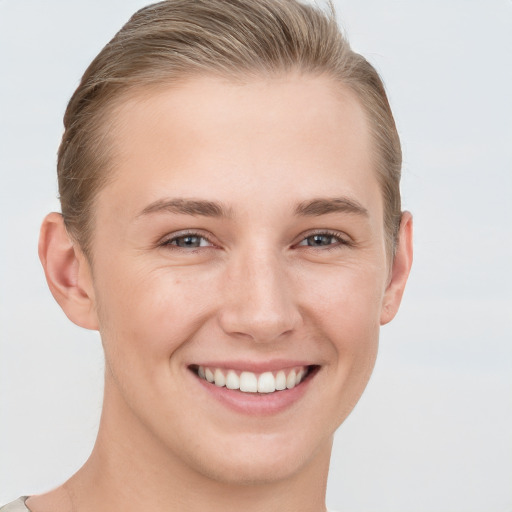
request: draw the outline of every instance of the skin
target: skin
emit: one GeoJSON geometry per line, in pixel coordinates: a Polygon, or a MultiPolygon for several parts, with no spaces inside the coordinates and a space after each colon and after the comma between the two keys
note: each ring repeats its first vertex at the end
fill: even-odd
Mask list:
{"type": "Polygon", "coordinates": [[[105,397],[98,439],[90,459],[74,477],[51,493],[30,498],[27,503],[33,512],[131,510],[213,510],[322,511],[333,434],[357,402],[368,381],[376,358],[380,325],[389,322],[397,312],[412,260],[412,222],[409,213],[404,213],[396,256],[391,263],[385,243],[382,195],[372,167],[372,145],[364,112],[353,95],[325,77],[294,75],[235,83],[206,76],[178,86],[141,91],[125,101],[116,114],[114,178],[97,196],[91,263],[67,235],[60,214],[49,214],[41,230],[40,255],[51,290],[69,318],[82,327],[100,330],[106,358],[105,397]],[[302,360],[319,368],[300,398],[276,414],[243,414],[214,400],[190,369],[192,363],[234,361],[257,362],[302,360]],[[223,206],[225,216],[178,213],[175,202],[162,206],[171,199],[213,201],[223,206]],[[337,200],[334,211],[314,215],[297,212],[298,206],[318,199],[337,200]],[[202,237],[198,248],[177,247],[187,229],[202,237]],[[308,245],[316,240],[327,245],[308,245]]]}

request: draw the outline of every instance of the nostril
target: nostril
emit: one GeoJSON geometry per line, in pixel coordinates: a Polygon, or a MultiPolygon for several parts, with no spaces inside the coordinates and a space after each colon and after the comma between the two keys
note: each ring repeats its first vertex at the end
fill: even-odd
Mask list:
{"type": "Polygon", "coordinates": [[[220,326],[225,333],[241,339],[245,338],[260,343],[272,343],[290,335],[294,332],[298,322],[298,314],[296,319],[291,315],[264,315],[256,313],[246,312],[225,311],[220,316],[220,326]]]}

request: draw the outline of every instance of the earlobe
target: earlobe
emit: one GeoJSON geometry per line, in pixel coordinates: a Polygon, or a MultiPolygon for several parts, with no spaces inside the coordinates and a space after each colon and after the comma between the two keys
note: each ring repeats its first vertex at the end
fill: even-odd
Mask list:
{"type": "Polygon", "coordinates": [[[390,279],[384,295],[380,323],[383,325],[391,321],[398,311],[412,264],[413,254],[413,242],[412,215],[408,212],[403,212],[399,231],[398,244],[392,266],[390,279]]]}
{"type": "Polygon", "coordinates": [[[62,215],[58,213],[51,213],[45,217],[41,228],[39,242],[39,256],[44,269],[47,282],[52,294],[70,320],[79,326],[97,331],[98,327],[91,273],[89,263],[83,253],[70,237],[65,226],[62,215]]]}

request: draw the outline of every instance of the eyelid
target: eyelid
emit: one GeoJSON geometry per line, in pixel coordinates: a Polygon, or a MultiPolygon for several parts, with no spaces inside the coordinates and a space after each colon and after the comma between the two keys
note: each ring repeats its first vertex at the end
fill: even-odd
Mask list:
{"type": "Polygon", "coordinates": [[[297,243],[293,244],[296,247],[305,247],[309,249],[318,249],[327,250],[335,248],[342,246],[352,246],[354,243],[350,236],[343,232],[333,230],[325,229],[317,229],[315,230],[309,231],[300,235],[300,239],[297,243]],[[313,247],[315,246],[299,245],[303,242],[308,238],[316,235],[321,235],[330,236],[336,239],[339,242],[335,244],[331,244],[321,247],[323,246],[313,247]]]}
{"type": "Polygon", "coordinates": [[[188,229],[180,231],[171,233],[166,235],[160,239],[156,244],[161,247],[169,246],[176,249],[180,250],[185,250],[189,252],[196,250],[200,248],[204,249],[205,248],[215,247],[216,245],[213,241],[211,235],[206,233],[201,230],[193,229],[188,229]],[[186,237],[189,236],[194,236],[206,240],[210,245],[206,247],[193,248],[187,249],[171,243],[175,240],[182,237],[186,237]]]}
{"type": "MultiPolygon", "coordinates": [[[[318,249],[327,250],[342,246],[352,246],[354,243],[350,236],[343,232],[326,229],[316,229],[301,234],[297,242],[291,245],[294,247],[305,247],[309,249],[318,249]],[[338,243],[320,247],[322,246],[314,247],[315,246],[299,245],[309,237],[319,235],[320,235],[330,236],[336,239],[338,243]]],[[[178,238],[189,236],[194,236],[205,240],[211,245],[201,248],[204,249],[219,246],[212,239],[212,235],[199,229],[187,229],[184,230],[168,234],[161,238],[157,243],[157,245],[162,247],[169,246],[179,250],[184,250],[188,252],[191,252],[200,248],[200,247],[187,249],[171,243],[178,238]]]]}

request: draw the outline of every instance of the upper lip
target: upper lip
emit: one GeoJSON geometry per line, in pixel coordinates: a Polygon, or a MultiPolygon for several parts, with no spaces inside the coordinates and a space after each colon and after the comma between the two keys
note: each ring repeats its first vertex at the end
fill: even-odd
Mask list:
{"type": "Polygon", "coordinates": [[[255,373],[262,373],[270,371],[277,371],[302,366],[306,367],[314,365],[311,361],[282,359],[275,359],[277,360],[261,361],[247,361],[239,360],[225,361],[201,361],[189,365],[189,367],[196,367],[201,366],[211,368],[216,368],[228,370],[249,371],[255,373]]]}

